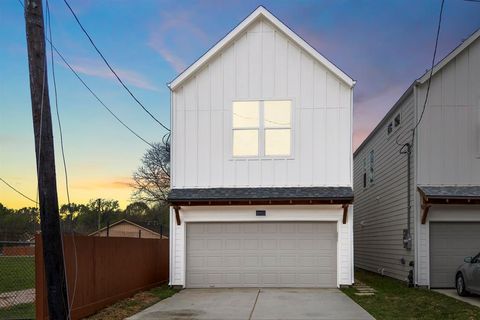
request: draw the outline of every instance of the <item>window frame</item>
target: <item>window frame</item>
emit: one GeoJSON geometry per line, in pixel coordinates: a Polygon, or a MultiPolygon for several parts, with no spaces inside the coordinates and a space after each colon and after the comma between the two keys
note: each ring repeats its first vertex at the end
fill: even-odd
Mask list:
{"type": "Polygon", "coordinates": [[[368,181],[369,185],[374,185],[375,183],[375,152],[373,148],[368,154],[368,181]]]}
{"type": "Polygon", "coordinates": [[[293,98],[269,98],[267,97],[262,99],[235,99],[231,101],[230,110],[230,144],[230,155],[229,160],[258,160],[281,159],[290,160],[294,159],[294,122],[295,104],[293,98]],[[264,120],[264,101],[290,101],[290,128],[284,127],[277,127],[273,128],[265,127],[264,120]],[[252,102],[259,102],[259,124],[258,128],[233,128],[233,104],[236,102],[252,102]],[[290,155],[265,155],[265,130],[276,130],[278,129],[282,130],[289,129],[290,131],[290,155]],[[258,130],[258,152],[256,156],[234,156],[234,130],[258,130]]]}
{"type": "Polygon", "coordinates": [[[387,132],[387,138],[389,138],[395,134],[402,126],[403,119],[402,112],[400,111],[396,113],[395,114],[387,124],[386,130],[387,132]],[[399,120],[399,124],[397,125],[396,126],[395,121],[398,116],[399,120]]]}

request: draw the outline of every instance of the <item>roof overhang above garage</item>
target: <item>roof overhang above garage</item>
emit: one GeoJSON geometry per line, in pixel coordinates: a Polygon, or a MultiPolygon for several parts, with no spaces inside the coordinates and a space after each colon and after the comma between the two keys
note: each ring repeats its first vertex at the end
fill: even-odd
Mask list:
{"type": "Polygon", "coordinates": [[[353,191],[351,187],[256,187],[252,188],[192,188],[172,189],[169,194],[168,201],[174,208],[178,225],[180,221],[179,211],[181,206],[219,206],[242,205],[342,205],[344,212],[343,223],[346,223],[346,219],[349,205],[353,202],[353,191]]]}
{"type": "Polygon", "coordinates": [[[475,205],[480,204],[480,186],[418,186],[418,190],[422,198],[422,224],[425,224],[430,207],[434,204],[475,205]]]}
{"type": "Polygon", "coordinates": [[[353,191],[351,187],[256,187],[252,188],[200,188],[172,189],[168,197],[168,201],[173,205],[195,206],[202,205],[247,205],[260,204],[264,205],[291,204],[350,204],[353,200],[353,191]]]}

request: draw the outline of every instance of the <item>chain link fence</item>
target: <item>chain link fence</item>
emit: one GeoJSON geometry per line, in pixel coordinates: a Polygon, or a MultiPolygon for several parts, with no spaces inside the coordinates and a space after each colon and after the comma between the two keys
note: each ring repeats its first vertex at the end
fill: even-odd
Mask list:
{"type": "Polygon", "coordinates": [[[0,319],[35,319],[35,243],[34,238],[24,240],[14,240],[10,241],[6,240],[0,241],[0,319]]]}
{"type": "MultiPolygon", "coordinates": [[[[4,228],[0,227],[0,320],[35,319],[35,244],[34,231],[22,232],[9,231],[13,229],[19,230],[19,227],[4,228]]],[[[134,221],[133,223],[138,228],[125,228],[125,223],[111,224],[107,223],[102,232],[87,233],[83,229],[81,233],[73,226],[62,223],[61,229],[66,234],[71,234],[114,237],[153,238],[168,239],[169,235],[169,229],[168,224],[163,224],[156,220],[134,221]]],[[[34,228],[38,230],[38,224],[34,228]]]]}

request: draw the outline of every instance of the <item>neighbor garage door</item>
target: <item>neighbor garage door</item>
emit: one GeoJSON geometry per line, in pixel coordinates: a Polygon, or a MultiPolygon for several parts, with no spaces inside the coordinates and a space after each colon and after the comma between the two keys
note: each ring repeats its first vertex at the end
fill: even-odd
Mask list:
{"type": "Polygon", "coordinates": [[[455,272],[458,266],[462,264],[465,257],[476,255],[480,250],[480,223],[470,222],[430,222],[430,286],[434,288],[453,288],[455,284],[455,272]]]}
{"type": "Polygon", "coordinates": [[[191,288],[222,287],[335,287],[337,283],[336,269],[337,265],[336,251],[337,245],[337,236],[336,223],[304,222],[300,223],[284,222],[279,223],[264,222],[260,223],[187,223],[186,236],[187,240],[186,279],[186,286],[191,288]]]}

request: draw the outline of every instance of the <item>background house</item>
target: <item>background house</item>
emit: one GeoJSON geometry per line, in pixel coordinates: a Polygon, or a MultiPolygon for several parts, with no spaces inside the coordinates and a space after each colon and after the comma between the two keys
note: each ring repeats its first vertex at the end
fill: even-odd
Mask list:
{"type": "Polygon", "coordinates": [[[465,257],[477,254],[480,250],[480,48],[479,29],[434,67],[429,96],[423,117],[415,133],[410,155],[405,144],[412,142],[412,130],[421,117],[430,71],[414,82],[354,153],[355,225],[355,263],[358,267],[388,275],[403,280],[407,279],[411,260],[414,264],[414,282],[418,285],[436,287],[454,287],[455,271],[465,257]]]}
{"type": "Polygon", "coordinates": [[[263,7],[259,7],[183,73],[170,83],[172,94],[172,191],[169,197],[171,205],[171,267],[170,284],[189,287],[293,287],[297,286],[332,287],[353,284],[352,202],[352,93],[354,81],[315,50],[263,7]]]}
{"type": "Polygon", "coordinates": [[[168,237],[160,230],[160,226],[146,223],[138,224],[126,219],[122,219],[108,226],[89,234],[89,236],[108,237],[126,237],[137,238],[168,239],[168,237]]]}

